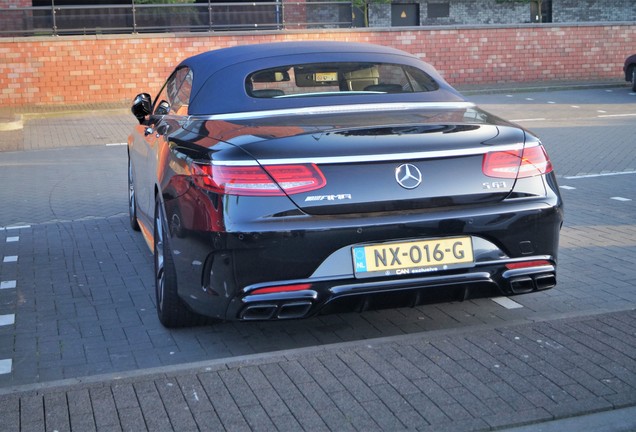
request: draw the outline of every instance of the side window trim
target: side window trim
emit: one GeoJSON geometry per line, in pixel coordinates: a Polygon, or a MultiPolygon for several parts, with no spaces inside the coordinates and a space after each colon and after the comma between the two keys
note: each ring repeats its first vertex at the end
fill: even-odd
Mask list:
{"type": "MultiPolygon", "coordinates": [[[[166,115],[164,114],[157,114],[157,110],[163,101],[167,102],[170,109],[169,113],[172,113],[172,106],[173,102],[170,92],[170,85],[175,84],[175,88],[174,95],[179,94],[181,88],[188,78],[188,77],[192,75],[192,70],[185,66],[184,67],[178,68],[174,70],[164,84],[154,100],[152,107],[152,115],[166,115]],[[188,73],[182,74],[183,70],[187,70],[188,73]],[[181,80],[178,82],[173,82],[179,79],[181,80]]],[[[188,95],[188,104],[189,102],[190,95],[188,95]]]]}

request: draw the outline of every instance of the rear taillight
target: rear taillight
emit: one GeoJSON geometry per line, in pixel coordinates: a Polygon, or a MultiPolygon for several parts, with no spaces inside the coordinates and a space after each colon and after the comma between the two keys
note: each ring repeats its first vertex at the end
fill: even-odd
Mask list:
{"type": "Polygon", "coordinates": [[[533,267],[550,266],[552,265],[549,261],[545,260],[534,260],[530,261],[517,262],[505,264],[506,268],[511,270],[516,269],[528,268],[533,267]]]}
{"type": "Polygon", "coordinates": [[[317,166],[313,164],[280,165],[260,166],[225,166],[194,164],[193,180],[200,186],[221,194],[256,196],[282,196],[286,194],[295,194],[315,190],[323,187],[326,183],[324,176],[317,166]]]}
{"type": "Polygon", "coordinates": [[[543,146],[539,146],[529,147],[522,150],[502,151],[490,152],[484,155],[482,165],[482,169],[484,174],[490,177],[503,178],[522,178],[545,174],[552,171],[552,165],[543,146]]]}
{"type": "Polygon", "coordinates": [[[275,286],[263,288],[259,288],[249,293],[250,295],[263,294],[280,293],[297,291],[301,291],[311,289],[312,285],[307,283],[305,284],[285,285],[279,286],[275,286]]]}

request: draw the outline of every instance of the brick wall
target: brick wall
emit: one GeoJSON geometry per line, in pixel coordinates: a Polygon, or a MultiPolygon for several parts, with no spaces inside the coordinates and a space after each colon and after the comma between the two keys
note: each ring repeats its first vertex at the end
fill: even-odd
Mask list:
{"type": "Polygon", "coordinates": [[[0,15],[0,29],[4,32],[9,32],[13,30],[21,30],[28,26],[32,26],[32,11],[27,11],[17,10],[16,8],[32,7],[32,0],[0,0],[0,9],[6,9],[0,15]]]}
{"type": "Polygon", "coordinates": [[[24,7],[31,7],[32,5],[32,0],[0,0],[0,8],[5,8],[24,7]]]}
{"type": "Polygon", "coordinates": [[[307,13],[306,0],[299,0],[295,2],[293,1],[287,1],[283,2],[283,21],[287,29],[288,28],[305,28],[304,22],[305,24],[308,18],[307,13]]]}
{"type": "Polygon", "coordinates": [[[156,92],[174,66],[184,58],[208,50],[235,45],[290,40],[331,40],[369,42],[395,47],[413,53],[437,68],[451,84],[505,83],[518,81],[620,79],[622,65],[627,55],[635,52],[636,23],[609,25],[544,25],[540,26],[524,25],[509,27],[449,27],[396,30],[344,30],[253,33],[219,33],[212,35],[136,35],[0,39],[0,105],[11,106],[128,102],[140,91],[156,92]]]}

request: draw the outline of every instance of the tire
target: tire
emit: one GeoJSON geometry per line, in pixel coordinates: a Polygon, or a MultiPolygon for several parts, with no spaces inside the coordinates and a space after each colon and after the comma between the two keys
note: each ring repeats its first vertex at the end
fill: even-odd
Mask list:
{"type": "Polygon", "coordinates": [[[631,69],[632,73],[631,74],[631,88],[633,92],[636,92],[636,65],[633,65],[631,69]]]}
{"type": "Polygon", "coordinates": [[[154,258],[155,280],[156,307],[159,320],[166,328],[173,328],[203,324],[207,319],[191,311],[185,304],[178,295],[176,273],[173,260],[172,253],[167,234],[167,226],[163,208],[158,196],[155,202],[154,231],[154,258]]]}
{"type": "Polygon", "coordinates": [[[140,227],[137,218],[137,212],[136,197],[133,180],[132,165],[129,156],[128,161],[128,196],[129,220],[131,228],[135,231],[140,231],[140,227]]]}

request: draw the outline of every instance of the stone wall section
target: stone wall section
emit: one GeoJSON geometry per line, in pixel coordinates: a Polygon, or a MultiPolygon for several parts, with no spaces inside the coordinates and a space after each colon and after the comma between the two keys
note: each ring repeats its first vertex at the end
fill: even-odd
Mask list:
{"type": "MultiPolygon", "coordinates": [[[[529,3],[500,3],[495,0],[419,0],[420,8],[420,25],[472,25],[529,23],[531,19],[531,11],[529,3]],[[432,12],[433,6],[442,4],[448,5],[449,17],[434,17],[432,12]]],[[[636,0],[552,0],[552,20],[556,23],[617,22],[631,22],[636,21],[636,0]]],[[[391,23],[391,5],[379,3],[371,6],[369,16],[371,27],[389,27],[391,23]]],[[[410,3],[414,0],[394,1],[396,3],[410,3]]]]}
{"type": "Polygon", "coordinates": [[[558,23],[611,21],[622,22],[631,22],[636,21],[636,0],[552,0],[553,22],[558,23]]]}
{"type": "MultiPolygon", "coordinates": [[[[420,25],[458,25],[462,24],[469,25],[496,24],[518,24],[530,21],[530,10],[528,4],[512,3],[506,4],[498,3],[494,0],[482,0],[477,2],[473,0],[435,0],[431,1],[419,1],[420,5],[419,9],[420,13],[419,21],[420,25]],[[435,17],[432,11],[435,5],[448,4],[449,17],[435,17]]],[[[370,19],[373,23],[370,27],[389,27],[391,23],[391,4],[375,4],[370,11],[370,19]]],[[[406,1],[402,3],[411,3],[411,1],[406,1]]]]}

